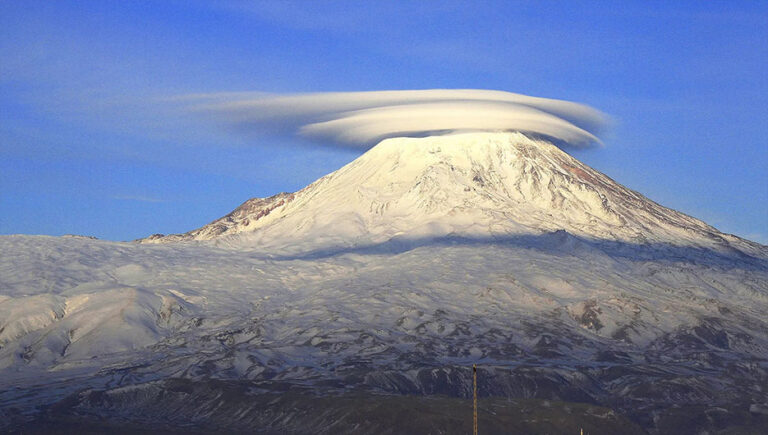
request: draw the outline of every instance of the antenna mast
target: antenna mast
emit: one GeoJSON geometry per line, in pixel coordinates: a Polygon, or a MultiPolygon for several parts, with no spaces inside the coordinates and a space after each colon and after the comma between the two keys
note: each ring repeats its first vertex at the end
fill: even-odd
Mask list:
{"type": "Polygon", "coordinates": [[[473,364],[473,435],[478,435],[478,424],[477,403],[477,369],[476,364],[473,364]]]}

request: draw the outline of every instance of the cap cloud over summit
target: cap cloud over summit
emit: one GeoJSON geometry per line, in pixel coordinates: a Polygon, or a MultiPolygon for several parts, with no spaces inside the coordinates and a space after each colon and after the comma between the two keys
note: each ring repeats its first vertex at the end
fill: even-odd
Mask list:
{"type": "Polygon", "coordinates": [[[393,137],[417,137],[460,131],[518,131],[547,136],[569,146],[582,148],[601,144],[597,136],[606,123],[606,118],[601,112],[581,104],[567,101],[534,97],[501,91],[464,89],[460,90],[433,89],[388,91],[321,93],[282,95],[255,93],[220,93],[183,96],[182,101],[191,102],[193,110],[209,114],[240,130],[262,133],[296,134],[338,146],[367,149],[383,139],[393,137]]]}

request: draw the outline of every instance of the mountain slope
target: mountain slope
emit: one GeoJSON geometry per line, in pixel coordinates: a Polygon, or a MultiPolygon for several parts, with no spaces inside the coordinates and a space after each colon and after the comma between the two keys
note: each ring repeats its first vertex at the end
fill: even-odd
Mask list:
{"type": "MultiPolygon", "coordinates": [[[[174,415],[198,416],[188,423],[199,428],[223,420],[232,431],[249,431],[250,420],[292,415],[293,404],[259,411],[247,404],[273,401],[262,396],[289,392],[327,397],[353,390],[368,395],[444,395],[461,398],[471,395],[471,364],[480,365],[481,395],[600,404],[657,433],[692,433],[749,423],[752,408],[760,412],[768,392],[768,258],[754,264],[688,247],[668,254],[651,247],[597,243],[562,232],[500,240],[437,239],[417,246],[372,252],[356,251],[306,259],[270,256],[200,244],[144,245],[72,238],[0,236],[0,331],[0,430],[9,431],[8,425],[49,419],[46,405],[61,419],[136,422],[159,430],[174,415]],[[248,420],[233,419],[231,409],[248,409],[248,420]],[[685,429],[661,431],[667,421],[685,429]],[[207,401],[199,404],[189,398],[201,396],[207,401]],[[718,412],[715,422],[706,417],[718,412]]],[[[765,423],[755,414],[754,428],[765,423]]],[[[311,431],[309,425],[294,432],[311,431]]]]}
{"type": "Polygon", "coordinates": [[[580,237],[642,244],[657,243],[703,247],[720,250],[737,249],[749,254],[766,253],[760,246],[720,232],[698,220],[659,205],[581,163],[549,142],[532,139],[520,133],[466,133],[447,136],[420,138],[400,138],[385,140],[351,163],[293,194],[281,194],[270,198],[251,200],[232,213],[244,217],[237,222],[227,217],[187,234],[143,239],[147,242],[214,239],[218,246],[259,249],[271,252],[298,252],[312,249],[369,245],[396,239],[416,239],[448,236],[489,237],[540,233],[563,230],[580,237]]]}
{"type": "Polygon", "coordinates": [[[251,222],[255,222],[267,215],[277,208],[292,200],[294,195],[290,193],[283,192],[267,198],[251,198],[226,215],[202,227],[183,234],[166,235],[160,234],[155,234],[146,238],[137,240],[142,243],[165,242],[172,242],[190,240],[206,240],[231,234],[235,234],[245,230],[250,226],[251,222]]]}

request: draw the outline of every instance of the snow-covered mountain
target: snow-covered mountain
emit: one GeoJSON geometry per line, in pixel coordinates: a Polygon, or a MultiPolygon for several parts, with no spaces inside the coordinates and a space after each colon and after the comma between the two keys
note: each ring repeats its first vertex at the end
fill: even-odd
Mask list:
{"type": "Polygon", "coordinates": [[[750,254],[766,252],[758,245],[720,232],[699,220],[659,205],[578,161],[548,141],[532,139],[521,133],[469,133],[421,138],[397,138],[385,140],[354,161],[293,194],[283,193],[267,198],[251,199],[226,216],[196,230],[183,234],[166,236],[154,235],[139,242],[150,243],[216,239],[216,246],[263,249],[273,253],[302,252],[312,249],[370,245],[387,241],[454,236],[493,238],[524,234],[539,234],[561,230],[580,237],[640,244],[659,243],[720,249],[738,249],[750,254]]]}
{"type": "Polygon", "coordinates": [[[476,133],[383,141],[355,161],[298,192],[250,200],[225,217],[186,234],[150,237],[138,243],[119,243],[75,237],[0,236],[0,430],[165,430],[183,427],[201,431],[330,433],[387,432],[395,423],[433,433],[461,432],[467,397],[471,395],[471,364],[479,364],[480,396],[499,396],[480,405],[489,427],[559,433],[585,428],[589,433],[688,433],[753,430],[768,426],[768,247],[720,232],[698,220],[659,205],[581,163],[548,142],[516,133],[476,133]]]}

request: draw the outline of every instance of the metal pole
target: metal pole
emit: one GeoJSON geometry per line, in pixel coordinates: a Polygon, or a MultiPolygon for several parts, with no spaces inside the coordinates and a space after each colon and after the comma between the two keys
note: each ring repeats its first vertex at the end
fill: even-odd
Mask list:
{"type": "Polygon", "coordinates": [[[477,403],[477,369],[476,364],[473,364],[473,435],[478,435],[478,424],[477,403]]]}

